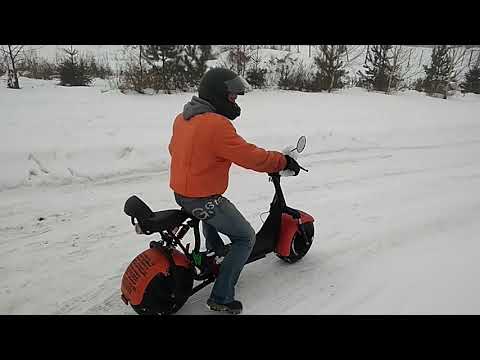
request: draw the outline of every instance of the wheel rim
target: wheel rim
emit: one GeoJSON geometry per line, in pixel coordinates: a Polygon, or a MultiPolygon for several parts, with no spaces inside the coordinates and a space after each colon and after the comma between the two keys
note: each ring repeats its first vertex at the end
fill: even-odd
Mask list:
{"type": "Polygon", "coordinates": [[[300,256],[305,255],[309,248],[309,243],[307,246],[307,243],[301,234],[302,233],[296,233],[296,234],[292,242],[291,249],[292,253],[296,256],[300,256]]]}
{"type": "Polygon", "coordinates": [[[300,231],[296,232],[291,244],[291,253],[296,257],[300,256],[304,256],[308,251],[312,243],[313,239],[313,225],[307,224],[305,231],[307,240],[305,239],[300,231]]]}

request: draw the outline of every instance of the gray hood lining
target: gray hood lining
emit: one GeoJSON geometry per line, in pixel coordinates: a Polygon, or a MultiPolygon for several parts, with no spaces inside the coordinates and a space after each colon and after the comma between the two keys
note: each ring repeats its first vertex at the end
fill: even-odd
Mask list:
{"type": "Polygon", "coordinates": [[[197,115],[208,112],[215,112],[215,107],[207,101],[196,96],[193,96],[189,102],[184,105],[183,112],[183,116],[186,121],[197,115]]]}

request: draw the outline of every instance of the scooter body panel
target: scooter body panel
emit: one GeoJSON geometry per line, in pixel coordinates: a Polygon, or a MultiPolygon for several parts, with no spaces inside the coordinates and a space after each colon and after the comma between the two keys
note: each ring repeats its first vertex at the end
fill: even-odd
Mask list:
{"type": "Polygon", "coordinates": [[[278,206],[274,201],[270,209],[270,213],[265,222],[261,228],[256,235],[256,239],[254,247],[249,258],[246,263],[247,264],[265,257],[265,255],[275,250],[276,245],[278,237],[279,237],[281,220],[281,210],[278,206]]]}
{"type": "MultiPolygon", "coordinates": [[[[167,257],[158,249],[152,248],[146,250],[140,254],[132,261],[123,275],[121,289],[123,300],[133,305],[137,305],[141,303],[146,289],[151,280],[157,275],[161,273],[167,275],[169,272],[170,265],[167,257]]],[[[173,249],[172,257],[176,265],[187,268],[191,266],[190,262],[186,256],[175,249],[173,249]]]]}
{"type": "MultiPolygon", "coordinates": [[[[298,230],[299,222],[290,215],[283,212],[282,217],[279,238],[275,250],[276,253],[281,256],[288,256],[290,252],[291,245],[295,234],[298,230]]],[[[301,217],[301,223],[310,223],[314,221],[313,217],[307,213],[300,211],[301,217]]]]}

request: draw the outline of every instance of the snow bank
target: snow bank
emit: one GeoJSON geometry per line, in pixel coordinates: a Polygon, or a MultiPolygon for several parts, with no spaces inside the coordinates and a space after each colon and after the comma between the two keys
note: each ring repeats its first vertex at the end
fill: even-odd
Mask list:
{"type": "MultiPolygon", "coordinates": [[[[22,89],[18,91],[0,87],[1,128],[0,161],[4,170],[0,177],[0,190],[35,184],[61,184],[90,181],[126,174],[168,170],[168,146],[172,120],[192,94],[186,93],[162,96],[125,95],[115,91],[109,91],[107,82],[97,80],[93,87],[59,87],[55,82],[21,78],[22,89]]],[[[287,143],[304,134],[315,140],[310,151],[329,152],[378,146],[380,144],[395,144],[397,133],[409,132],[412,145],[425,143],[424,134],[418,130],[433,128],[447,138],[452,133],[448,131],[464,123],[469,125],[461,128],[467,131],[477,124],[478,104],[476,95],[458,96],[445,100],[427,97],[423,94],[411,91],[395,96],[367,92],[361,89],[355,88],[329,94],[280,91],[253,91],[238,100],[243,108],[242,116],[235,123],[245,138],[281,149],[287,143]],[[279,117],[286,120],[279,126],[279,117]],[[276,104],[267,108],[262,104],[276,104]]]]}

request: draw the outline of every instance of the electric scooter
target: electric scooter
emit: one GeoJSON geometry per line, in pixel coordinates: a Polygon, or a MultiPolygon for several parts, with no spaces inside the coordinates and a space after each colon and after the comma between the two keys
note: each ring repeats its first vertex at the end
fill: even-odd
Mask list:
{"type": "MultiPolygon", "coordinates": [[[[174,314],[183,306],[190,296],[214,282],[222,266],[212,259],[205,270],[205,266],[201,266],[202,255],[200,251],[201,241],[199,226],[201,220],[182,210],[167,210],[154,212],[141,199],[134,195],[127,200],[124,206],[124,212],[129,216],[137,234],[150,235],[160,233],[161,240],[150,242],[149,248],[141,253],[130,263],[123,276],[121,286],[121,298],[126,305],[130,305],[138,315],[163,315],[174,314]],[[183,245],[182,240],[191,228],[194,233],[194,248],[190,251],[190,243],[183,245]],[[194,281],[201,282],[194,287],[194,281]]],[[[314,218],[305,212],[287,207],[280,183],[281,174],[277,173],[268,174],[275,188],[275,194],[269,210],[269,214],[256,236],[256,241],[247,264],[263,258],[273,251],[279,258],[288,263],[294,263],[303,258],[310,248],[314,237],[314,218]]],[[[307,139],[303,136],[297,141],[297,147],[291,151],[303,152],[307,139]]]]}

